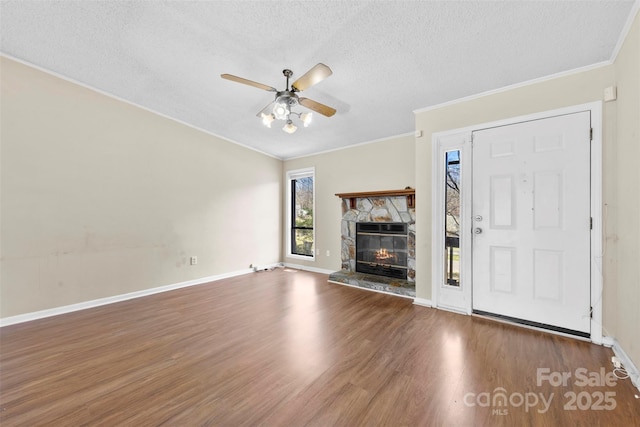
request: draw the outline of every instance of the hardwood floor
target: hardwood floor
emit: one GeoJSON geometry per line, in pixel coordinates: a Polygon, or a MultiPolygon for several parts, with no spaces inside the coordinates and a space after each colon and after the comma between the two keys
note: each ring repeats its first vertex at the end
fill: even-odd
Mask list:
{"type": "Polygon", "coordinates": [[[612,350],[580,341],[486,320],[413,305],[411,300],[328,283],[326,275],[286,269],[261,272],[36,321],[0,328],[0,425],[5,426],[189,426],[212,425],[235,426],[375,426],[483,426],[638,425],[640,418],[640,394],[627,379],[614,382],[614,386],[580,385],[582,367],[594,382],[602,369],[610,373],[612,350]],[[552,381],[539,381],[537,369],[546,368],[552,381]],[[564,385],[552,382],[565,371],[571,374],[564,385]]]}

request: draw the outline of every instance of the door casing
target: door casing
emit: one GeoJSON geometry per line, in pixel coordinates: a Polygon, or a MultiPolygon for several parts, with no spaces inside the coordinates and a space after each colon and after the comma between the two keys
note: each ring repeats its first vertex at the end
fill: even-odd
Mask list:
{"type": "Polygon", "coordinates": [[[592,137],[591,146],[591,176],[590,180],[592,229],[590,238],[591,254],[590,264],[592,317],[590,340],[597,344],[602,344],[602,289],[603,285],[602,264],[602,134],[602,102],[598,101],[491,122],[435,133],[432,137],[432,297],[433,307],[470,315],[472,310],[471,216],[471,175],[472,170],[471,151],[471,136],[472,132],[490,128],[585,111],[589,111],[591,116],[592,137]],[[462,191],[460,252],[461,256],[460,289],[454,289],[445,285],[443,262],[444,256],[444,185],[438,185],[444,182],[444,153],[452,150],[460,150],[462,191]]]}

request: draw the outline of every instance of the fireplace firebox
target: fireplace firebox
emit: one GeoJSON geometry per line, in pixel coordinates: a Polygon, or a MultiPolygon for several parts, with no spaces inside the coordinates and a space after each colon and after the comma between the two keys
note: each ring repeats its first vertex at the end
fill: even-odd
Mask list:
{"type": "Polygon", "coordinates": [[[358,222],[356,226],[356,272],[378,275],[401,279],[407,279],[407,223],[385,223],[381,222],[371,223],[358,222]]]}

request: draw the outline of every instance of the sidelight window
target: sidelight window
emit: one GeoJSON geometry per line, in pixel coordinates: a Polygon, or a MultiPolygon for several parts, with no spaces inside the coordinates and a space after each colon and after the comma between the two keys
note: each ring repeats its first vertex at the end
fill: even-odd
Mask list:
{"type": "Polygon", "coordinates": [[[461,196],[460,185],[460,151],[446,151],[445,162],[445,174],[446,172],[445,184],[445,260],[446,284],[452,286],[460,286],[460,226],[461,196]]]}

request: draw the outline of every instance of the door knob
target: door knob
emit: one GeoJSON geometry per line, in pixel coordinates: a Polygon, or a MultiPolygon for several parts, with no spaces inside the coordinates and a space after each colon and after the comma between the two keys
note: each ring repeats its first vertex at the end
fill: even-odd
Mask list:
{"type": "Polygon", "coordinates": [[[482,221],[483,217],[480,215],[476,215],[474,218],[474,220],[478,222],[482,221]]]}
{"type": "Polygon", "coordinates": [[[480,234],[482,233],[482,229],[478,227],[479,228],[475,228],[474,231],[475,234],[480,234]]]}

